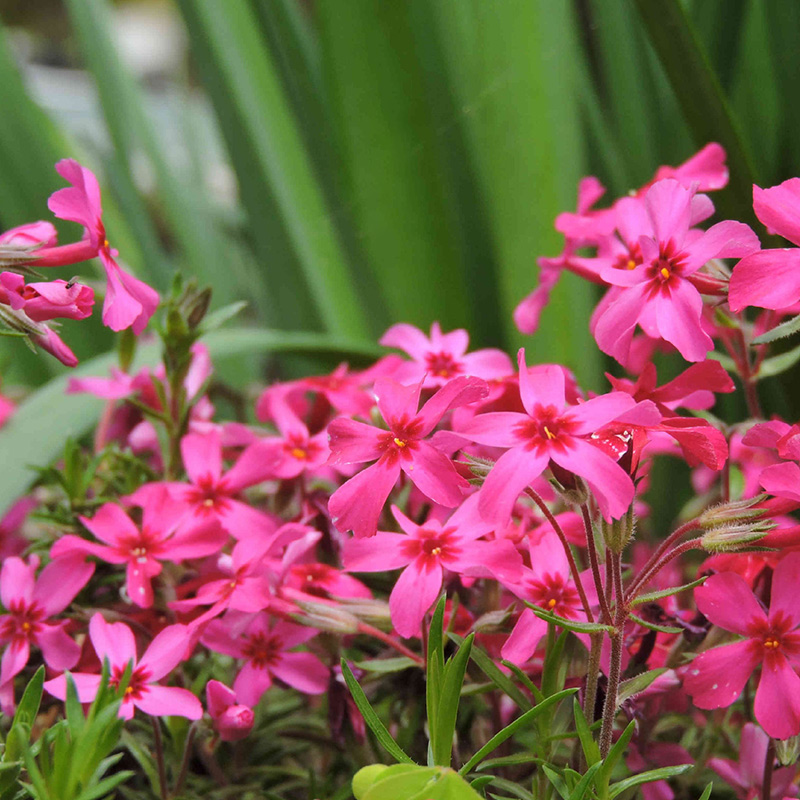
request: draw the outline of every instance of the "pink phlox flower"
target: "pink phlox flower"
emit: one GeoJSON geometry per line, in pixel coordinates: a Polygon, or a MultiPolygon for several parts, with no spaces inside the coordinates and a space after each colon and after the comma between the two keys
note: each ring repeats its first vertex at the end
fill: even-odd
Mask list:
{"type": "Polygon", "coordinates": [[[329,424],[331,465],[352,464],[377,461],[342,485],[330,498],[329,511],[337,528],[342,531],[351,530],[359,537],[374,535],[383,506],[402,470],[420,491],[436,503],[449,507],[458,506],[469,487],[468,482],[458,474],[449,458],[425,440],[449,409],[479,400],[488,393],[486,382],[476,378],[462,376],[454,379],[440,389],[417,411],[423,382],[410,386],[403,386],[390,379],[379,379],[375,384],[378,407],[389,429],[385,430],[346,418],[338,418],[329,424]]]}
{"type": "Polygon", "coordinates": [[[2,428],[11,417],[13,415],[16,408],[16,404],[11,399],[4,395],[0,394],[0,428],[2,428]]]}
{"type": "Polygon", "coordinates": [[[464,502],[444,524],[435,519],[418,526],[410,520],[395,506],[392,511],[403,533],[380,532],[368,539],[352,539],[344,546],[343,565],[350,572],[381,572],[405,567],[391,593],[389,602],[392,621],[397,633],[406,638],[420,635],[422,619],[441,592],[445,570],[461,575],[501,578],[513,581],[519,574],[522,560],[513,544],[504,540],[489,542],[479,540],[493,528],[477,514],[477,496],[473,495],[464,502]]]}
{"type": "Polygon", "coordinates": [[[163,560],[177,562],[206,556],[217,551],[227,540],[226,533],[211,527],[178,533],[178,529],[186,513],[186,508],[171,500],[166,489],[161,487],[142,497],[143,517],[140,527],[115,503],[104,504],[91,519],[80,517],[82,523],[102,544],[96,544],[74,535],[67,535],[58,540],[51,549],[51,557],[58,558],[70,554],[81,554],[94,556],[108,563],[126,565],[126,588],[130,601],[143,608],[149,608],[153,603],[152,579],[161,573],[163,560]]]}
{"type": "MultiPolygon", "coordinates": [[[[714,344],[702,327],[703,299],[695,284],[695,275],[710,259],[741,257],[758,250],[760,245],[753,231],[742,223],[727,221],[718,223],[700,235],[693,235],[690,229],[693,219],[696,194],[671,178],[657,182],[648,191],[643,201],[650,227],[643,226],[638,239],[642,261],[631,269],[620,269],[610,265],[600,271],[602,279],[619,289],[596,322],[593,332],[600,348],[624,364],[628,358],[633,332],[638,323],[650,338],[661,338],[672,344],[689,361],[702,361],[714,344]]],[[[632,210],[638,207],[638,201],[632,197],[624,209],[632,210]]]]}
{"type": "Polygon", "coordinates": [[[412,325],[401,323],[390,327],[380,340],[380,345],[404,350],[412,359],[395,372],[392,379],[405,384],[416,383],[423,379],[423,389],[440,388],[451,379],[463,375],[478,377],[488,381],[503,378],[513,374],[513,367],[507,355],[500,350],[491,348],[468,353],[469,335],[463,328],[443,334],[438,322],[433,322],[429,338],[424,332],[412,325]]]}
{"type": "Polygon", "coordinates": [[[372,599],[372,592],[362,582],[327,564],[312,561],[291,566],[282,587],[281,594],[288,599],[304,599],[308,600],[350,598],[372,599]]]}
{"type": "Polygon", "coordinates": [[[280,436],[268,436],[261,439],[260,449],[263,458],[269,465],[270,477],[282,479],[293,479],[304,473],[313,474],[326,464],[330,455],[327,431],[323,430],[312,436],[309,429],[296,413],[287,401],[286,393],[274,392],[269,395],[266,409],[262,406],[262,413],[272,420],[278,429],[280,436]]]}
{"type": "Polygon", "coordinates": [[[55,227],[52,223],[44,221],[39,221],[32,223],[28,223],[8,230],[0,234],[0,245],[9,245],[24,248],[48,248],[55,247],[57,243],[57,232],[55,227]]]}
{"type": "Polygon", "coordinates": [[[94,292],[90,287],[75,283],[68,283],[62,280],[26,284],[23,276],[12,272],[1,272],[0,277],[0,302],[9,306],[16,311],[22,310],[31,319],[37,322],[41,322],[56,318],[84,319],[90,316],[94,302],[94,292]]]}
{"type": "Polygon", "coordinates": [[[38,505],[38,499],[26,495],[13,503],[0,520],[0,565],[9,557],[20,555],[27,547],[29,543],[21,531],[23,525],[30,511],[38,505]]]}
{"type": "Polygon", "coordinates": [[[247,737],[253,728],[255,717],[253,710],[249,706],[238,703],[235,691],[216,680],[210,680],[206,686],[207,709],[214,723],[214,728],[222,741],[237,741],[247,737]]]}
{"type": "Polygon", "coordinates": [[[41,650],[45,663],[55,669],[64,669],[74,666],[80,655],[80,647],[64,632],[68,621],[50,622],[51,618],[63,612],[91,577],[95,567],[83,563],[83,559],[71,557],[52,561],[36,576],[39,565],[39,557],[33,556],[26,562],[16,556],[5,559],[0,570],[0,600],[5,611],[0,616],[0,644],[6,645],[0,664],[0,695],[3,713],[13,713],[13,679],[27,664],[32,643],[41,650]]]}
{"type": "MultiPolygon", "coordinates": [[[[560,540],[551,528],[544,526],[529,536],[530,567],[524,567],[516,581],[502,580],[503,585],[521,599],[567,619],[586,620],[586,615],[581,603],[579,594],[571,575],[569,565],[560,540]]],[[[501,651],[502,658],[521,665],[530,659],[547,630],[547,623],[536,615],[530,608],[524,608],[501,651]]],[[[582,573],[582,582],[587,588],[587,596],[590,603],[595,604],[597,599],[591,580],[586,580],[588,573],[582,573]]]]}
{"type": "MultiPolygon", "coordinates": [[[[151,716],[181,716],[194,720],[202,718],[202,705],[195,695],[183,688],[161,686],[155,683],[166,676],[185,659],[187,648],[191,646],[191,632],[185,625],[172,625],[164,628],[153,638],[141,658],[137,658],[135,638],[129,627],[123,623],[107,623],[100,613],[95,613],[90,621],[89,634],[93,646],[101,662],[108,659],[111,672],[110,684],[117,687],[128,666],[132,662],[132,672],[118,715],[124,719],[132,719],[136,708],[151,716]]],[[[79,701],[83,703],[92,702],[99,688],[101,676],[97,674],[73,673],[79,701]]],[[[66,699],[66,677],[62,675],[44,683],[45,689],[60,700],[66,699]]]]}
{"type": "Polygon", "coordinates": [[[706,145],[694,155],[677,167],[663,166],[659,167],[652,182],[639,189],[639,194],[643,194],[653,183],[668,178],[676,179],[687,189],[696,186],[699,191],[710,191],[723,189],[727,185],[729,177],[729,171],[725,163],[726,159],[726,152],[720,144],[713,142],[706,145]]]}
{"type": "Polygon", "coordinates": [[[800,680],[792,665],[800,662],[800,606],[796,589],[800,578],[800,554],[790,553],[783,558],[774,571],[770,609],[768,614],[742,578],[734,573],[722,573],[712,576],[701,586],[695,589],[696,606],[714,625],[744,637],[741,641],[706,650],[690,663],[684,675],[684,687],[698,707],[708,709],[727,707],[738,698],[754,669],[761,663],[762,671],[755,696],[754,711],[757,721],[772,738],[785,739],[800,733],[800,680]]]}
{"type": "Polygon", "coordinates": [[[491,470],[480,491],[481,501],[478,505],[482,515],[498,524],[506,524],[519,494],[548,467],[551,460],[561,469],[584,478],[591,488],[606,519],[618,518],[627,511],[635,495],[631,477],[610,457],[588,441],[592,432],[626,414],[632,423],[648,424],[657,422],[661,415],[649,400],[640,405],[626,392],[613,392],[570,407],[566,402],[564,372],[557,367],[549,366],[528,370],[524,358],[524,350],[519,351],[520,393],[525,412],[493,412],[479,415],[459,433],[472,441],[505,449],[491,470]]]}
{"type": "MultiPolygon", "coordinates": [[[[734,268],[730,281],[729,302],[732,311],[739,311],[748,306],[773,309],[786,309],[800,300],[800,249],[794,248],[765,249],[745,256],[734,268]]],[[[800,178],[792,178],[778,185],[765,189],[753,185],[754,212],[770,233],[777,233],[796,245],[800,245],[800,178]]]]}
{"type": "Polygon", "coordinates": [[[265,613],[246,615],[230,612],[222,619],[212,621],[204,631],[201,642],[210,649],[245,661],[234,682],[233,689],[241,702],[254,708],[275,678],[305,694],[321,694],[327,690],[330,670],[311,652],[293,650],[318,635],[314,629],[282,621],[275,622],[265,613]]]}
{"type": "Polygon", "coordinates": [[[134,334],[139,335],[144,329],[159,303],[158,293],[146,284],[120,268],[114,259],[118,254],[109,244],[102,219],[102,210],[99,186],[95,174],[72,159],[65,159],[56,163],[56,170],[72,186],[56,191],[50,198],[48,204],[50,209],[57,217],[83,225],[85,230],[83,248],[73,246],[74,252],[65,248],[37,251],[36,263],[41,266],[99,257],[106,273],[107,287],[103,311],[103,323],[117,332],[132,326],[134,334]],[[60,260],[65,256],[73,261],[60,260]]]}
{"type": "Polygon", "coordinates": [[[182,523],[182,531],[219,525],[237,539],[271,536],[276,526],[270,517],[237,498],[245,488],[259,483],[271,477],[271,465],[264,461],[260,442],[245,448],[232,467],[223,473],[223,451],[220,433],[214,429],[206,434],[188,433],[181,441],[181,452],[189,483],[170,482],[142,487],[131,498],[134,503],[154,486],[164,485],[172,498],[188,512],[182,523]]]}
{"type": "MultiPolygon", "coordinates": [[[[755,724],[748,722],[743,726],[740,741],[739,758],[735,760],[716,757],[710,758],[707,763],[727,784],[733,788],[739,800],[760,800],[763,787],[765,764],[769,742],[769,736],[755,724]]],[[[795,797],[797,793],[793,783],[796,770],[793,766],[773,770],[770,798],[778,800],[787,796],[795,797]]]]}

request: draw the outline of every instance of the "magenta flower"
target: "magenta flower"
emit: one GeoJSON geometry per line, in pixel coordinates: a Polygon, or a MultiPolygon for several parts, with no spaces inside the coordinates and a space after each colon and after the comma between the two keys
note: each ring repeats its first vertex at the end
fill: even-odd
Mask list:
{"type": "Polygon", "coordinates": [[[472,495],[444,524],[431,518],[422,525],[416,525],[396,507],[391,510],[404,533],[379,532],[369,539],[352,539],[344,546],[343,561],[345,568],[353,572],[380,572],[405,567],[392,590],[389,602],[392,622],[398,633],[405,638],[420,636],[422,619],[441,592],[445,569],[461,575],[501,578],[513,582],[521,571],[521,557],[509,540],[479,541],[480,537],[492,530],[493,526],[483,521],[477,513],[477,495],[472,495]]]}
{"type": "MultiPolygon", "coordinates": [[[[747,306],[775,309],[787,308],[800,300],[800,249],[795,248],[766,249],[747,255],[734,268],[730,282],[729,303],[732,311],[738,311],[747,306]]],[[[766,190],[753,185],[754,212],[770,232],[779,234],[796,245],[800,245],[800,178],[793,178],[766,190]]]]}
{"type": "Polygon", "coordinates": [[[800,583],[800,554],[790,553],[781,560],[773,574],[770,610],[766,612],[744,580],[736,573],[721,573],[710,577],[702,586],[694,590],[697,607],[714,625],[745,637],[740,641],[707,650],[690,663],[684,678],[684,687],[699,708],[709,709],[725,707],[737,700],[754,669],[761,663],[762,672],[755,696],[754,713],[758,722],[772,738],[785,739],[800,733],[800,680],[792,665],[800,662],[800,601],[796,588],[800,583]]]}
{"type": "Polygon", "coordinates": [[[619,518],[626,512],[634,497],[634,486],[630,477],[612,458],[590,443],[590,434],[624,414],[629,423],[636,425],[656,424],[661,416],[649,401],[638,404],[628,393],[614,392],[593,398],[574,407],[566,404],[564,372],[559,366],[547,365],[527,370],[523,349],[518,355],[520,393],[525,412],[494,412],[478,415],[458,433],[462,437],[478,443],[507,449],[491,470],[480,492],[479,510],[484,517],[501,525],[507,524],[518,495],[546,469],[551,460],[565,471],[583,477],[591,488],[606,519],[619,518]]]}
{"type": "MultiPolygon", "coordinates": [[[[119,716],[124,719],[132,719],[136,708],[151,716],[182,716],[194,720],[202,718],[202,706],[197,697],[186,689],[162,686],[155,683],[169,673],[183,660],[191,639],[191,633],[185,625],[170,625],[156,635],[140,659],[137,658],[135,639],[129,627],[123,623],[107,623],[99,612],[90,620],[89,631],[90,639],[101,662],[108,658],[111,673],[109,682],[114,688],[118,685],[128,666],[132,662],[132,673],[121,704],[119,716]]],[[[99,688],[101,678],[100,674],[72,673],[80,702],[92,702],[99,688]]],[[[66,677],[62,675],[45,683],[44,687],[51,694],[61,700],[66,699],[66,677]]]]}
{"type": "MultiPolygon", "coordinates": [[[[638,239],[642,260],[630,270],[609,266],[601,271],[602,280],[623,290],[614,294],[595,321],[594,334],[600,348],[624,364],[628,358],[634,330],[638,323],[649,337],[663,339],[672,344],[688,361],[702,361],[714,344],[701,325],[703,302],[700,292],[694,284],[696,274],[710,259],[747,256],[760,248],[758,238],[747,225],[732,221],[720,222],[698,236],[690,230],[699,197],[675,180],[667,179],[655,183],[646,194],[643,204],[650,224],[640,226],[641,234],[638,239]]],[[[639,202],[632,199],[628,205],[619,204],[619,214],[633,213],[639,202]]],[[[638,209],[635,223],[640,224],[638,209]]]]}
{"type": "Polygon", "coordinates": [[[306,694],[320,694],[326,691],[329,678],[329,670],[314,654],[306,652],[289,652],[294,648],[306,642],[318,634],[314,629],[281,621],[271,625],[269,616],[265,613],[249,615],[230,613],[223,619],[213,620],[207,627],[201,640],[209,649],[247,661],[236,677],[233,687],[237,698],[243,703],[251,707],[256,706],[264,693],[272,684],[274,677],[306,694]]]}
{"type": "Polygon", "coordinates": [[[96,544],[74,535],[65,535],[52,546],[51,557],[58,558],[74,553],[94,556],[108,563],[126,565],[126,588],[131,601],[140,607],[147,608],[153,604],[152,578],[161,573],[163,561],[175,561],[206,556],[219,550],[228,538],[219,528],[206,528],[176,535],[176,530],[185,515],[185,509],[169,499],[166,490],[152,492],[144,504],[142,527],[137,526],[119,505],[111,503],[104,504],[91,519],[80,517],[82,524],[104,544],[96,544]]]}
{"type": "Polygon", "coordinates": [[[415,326],[402,323],[390,327],[379,341],[383,346],[401,349],[412,358],[412,362],[403,362],[391,377],[402,383],[416,383],[424,379],[423,388],[438,388],[457,376],[468,375],[490,380],[504,378],[513,372],[511,361],[505,353],[496,349],[483,349],[468,354],[469,335],[466,330],[460,329],[443,334],[438,322],[433,322],[429,338],[415,326]]]}
{"type": "Polygon", "coordinates": [[[329,424],[331,464],[352,464],[378,460],[374,464],[351,478],[330,497],[329,510],[338,529],[342,531],[352,530],[357,537],[371,536],[376,533],[379,514],[402,470],[420,491],[436,503],[449,507],[458,506],[470,485],[457,473],[449,458],[424,440],[450,408],[474,402],[487,395],[488,389],[484,381],[477,378],[458,377],[446,384],[417,411],[422,385],[404,386],[390,379],[378,379],[375,384],[378,407],[388,426],[388,431],[346,418],[338,418],[329,424]]]}
{"type": "Polygon", "coordinates": [[[80,655],[80,648],[65,632],[66,620],[54,623],[47,620],[65,610],[95,571],[93,565],[83,563],[82,558],[67,558],[53,561],[45,567],[36,579],[39,559],[34,556],[26,563],[19,557],[5,558],[0,573],[0,599],[6,612],[0,616],[0,644],[6,645],[0,664],[0,697],[3,713],[13,713],[13,677],[21,671],[28,662],[31,644],[38,646],[47,664],[55,669],[63,670],[74,666],[80,655]]]}
{"type": "Polygon", "coordinates": [[[37,322],[41,322],[56,318],[84,319],[91,315],[95,292],[89,287],[74,283],[70,284],[62,280],[57,280],[27,284],[21,275],[11,272],[1,272],[0,277],[0,302],[9,305],[16,311],[22,310],[31,319],[37,322]]]}
{"type": "MultiPolygon", "coordinates": [[[[707,765],[719,775],[735,790],[736,796],[740,800],[759,800],[763,789],[764,771],[770,736],[753,723],[746,723],[742,729],[738,761],[716,757],[708,759],[707,765]]],[[[795,767],[787,767],[773,771],[770,798],[775,800],[793,795],[793,781],[796,771],[795,767]]]]}
{"type": "Polygon", "coordinates": [[[39,247],[54,248],[57,243],[57,232],[55,227],[52,223],[44,221],[38,221],[10,229],[0,234],[0,245],[7,245],[25,248],[35,248],[39,247]]]}
{"type": "Polygon", "coordinates": [[[36,265],[43,266],[70,263],[98,256],[104,267],[108,281],[103,311],[103,323],[116,332],[131,327],[136,335],[141,334],[158,305],[159,299],[158,293],[146,284],[121,269],[114,259],[116,253],[109,244],[102,219],[102,210],[99,185],[95,176],[91,171],[70,158],[56,163],[56,171],[70,183],[72,187],[59,190],[50,197],[48,204],[50,209],[57,217],[83,225],[85,229],[85,241],[73,246],[59,247],[52,250],[43,249],[36,252],[36,265]],[[58,260],[67,257],[68,261],[58,260]]]}
{"type": "Polygon", "coordinates": [[[248,706],[238,703],[235,692],[217,680],[210,680],[206,686],[206,694],[208,711],[214,723],[214,727],[222,741],[237,741],[247,737],[252,730],[255,719],[254,711],[248,706]]]}

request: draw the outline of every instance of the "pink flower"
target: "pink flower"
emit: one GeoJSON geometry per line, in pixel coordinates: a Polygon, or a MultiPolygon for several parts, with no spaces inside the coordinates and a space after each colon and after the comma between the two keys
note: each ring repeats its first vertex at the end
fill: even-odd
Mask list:
{"type": "Polygon", "coordinates": [[[755,696],[754,713],[758,722],[772,738],[785,739],[800,733],[800,679],[791,664],[800,662],[800,600],[796,591],[800,580],[800,554],[790,553],[777,565],[773,577],[770,609],[768,615],[743,579],[734,573],[720,573],[709,578],[704,585],[694,590],[697,607],[710,621],[721,628],[746,637],[740,641],[705,651],[690,663],[684,678],[684,686],[698,707],[708,709],[726,707],[738,698],[754,669],[761,663],[762,673],[755,696]]]}
{"type": "Polygon", "coordinates": [[[158,293],[146,284],[121,269],[114,259],[116,253],[109,244],[102,219],[102,210],[99,185],[95,176],[91,171],[70,158],[56,163],[56,171],[70,183],[72,187],[59,190],[51,196],[48,204],[50,209],[57,217],[81,224],[85,229],[85,237],[80,246],[66,246],[74,248],[74,254],[63,247],[52,250],[38,250],[36,262],[39,266],[52,265],[57,257],[68,257],[73,260],[59,263],[72,263],[94,257],[99,257],[105,269],[108,283],[103,311],[103,323],[117,332],[130,327],[136,335],[141,334],[158,305],[159,299],[158,293]]]}
{"type": "Polygon", "coordinates": [[[38,333],[31,333],[30,338],[37,345],[55,357],[66,366],[73,367],[79,363],[77,358],[71,349],[66,345],[58,334],[46,324],[40,323],[38,326],[38,333]]]}
{"type": "Polygon", "coordinates": [[[604,281],[618,288],[595,321],[594,334],[600,348],[624,364],[627,360],[635,327],[638,323],[650,338],[662,338],[674,346],[689,361],[702,361],[714,344],[701,325],[703,302],[700,292],[694,284],[695,275],[710,259],[746,256],[760,248],[758,239],[747,225],[731,221],[720,222],[698,236],[693,235],[690,230],[699,197],[675,180],[667,179],[655,183],[647,192],[643,202],[649,224],[642,224],[637,201],[631,198],[628,205],[619,204],[619,214],[635,212],[634,225],[641,226],[638,240],[642,261],[629,270],[610,266],[602,269],[600,274],[604,281]]]}
{"type": "Polygon", "coordinates": [[[223,741],[237,741],[247,737],[252,730],[255,718],[254,712],[250,707],[237,703],[236,695],[234,691],[217,680],[210,680],[206,686],[207,708],[219,737],[223,741]]]}
{"type": "Polygon", "coordinates": [[[466,330],[458,329],[443,335],[438,322],[433,322],[429,338],[415,326],[407,324],[397,324],[388,329],[379,342],[386,347],[394,347],[405,351],[414,361],[402,364],[392,377],[400,383],[415,383],[424,379],[423,388],[435,388],[443,386],[447,381],[461,375],[468,375],[490,380],[504,378],[513,372],[511,361],[505,353],[496,349],[485,349],[467,354],[469,336],[466,330]]]}
{"type": "Polygon", "coordinates": [[[126,564],[126,588],[131,601],[140,607],[147,608],[153,604],[152,578],[161,573],[161,562],[203,557],[219,550],[227,538],[224,532],[212,527],[177,535],[176,530],[185,513],[185,509],[170,500],[164,488],[150,494],[144,504],[142,527],[137,526],[119,505],[112,503],[103,504],[92,519],[80,517],[82,524],[105,544],[98,545],[74,535],[65,535],[55,543],[51,551],[51,557],[57,558],[74,553],[92,555],[111,564],[126,564]]]}
{"type": "MultiPolygon", "coordinates": [[[[156,635],[140,659],[137,658],[135,639],[129,627],[123,623],[107,623],[99,612],[90,620],[89,635],[96,652],[101,661],[108,659],[111,672],[110,684],[117,687],[128,666],[132,662],[132,673],[121,704],[119,716],[124,719],[132,719],[136,707],[151,716],[182,716],[194,720],[202,718],[202,706],[196,696],[186,689],[161,686],[155,683],[169,673],[182,661],[191,638],[190,630],[184,625],[170,625],[156,635]]],[[[72,673],[80,702],[85,703],[93,700],[99,688],[101,676],[97,674],[72,673]]],[[[62,675],[45,683],[44,687],[51,694],[61,700],[66,699],[66,677],[62,675]]]]}
{"type": "Polygon", "coordinates": [[[487,395],[488,389],[484,381],[477,378],[458,377],[446,384],[417,411],[422,385],[404,386],[390,379],[378,379],[375,384],[378,407],[389,428],[385,431],[363,423],[344,418],[335,419],[328,427],[332,464],[351,464],[377,460],[374,464],[350,479],[330,497],[329,510],[339,531],[352,530],[357,537],[374,536],[382,507],[402,470],[420,491],[435,502],[450,508],[459,504],[469,486],[467,481],[458,475],[449,458],[424,440],[450,408],[476,401],[487,395]]]}
{"type": "Polygon", "coordinates": [[[550,365],[527,370],[523,350],[519,350],[519,387],[525,412],[492,412],[476,416],[458,435],[478,443],[507,449],[491,470],[481,490],[480,512],[486,518],[502,526],[508,521],[518,495],[553,462],[567,472],[583,477],[591,488],[606,519],[619,518],[626,512],[634,497],[634,486],[630,477],[612,458],[590,443],[589,438],[594,431],[623,415],[630,424],[655,424],[661,416],[649,401],[639,405],[633,415],[628,414],[638,405],[631,396],[622,392],[612,392],[573,406],[566,404],[564,371],[559,367],[550,365]]]}
{"type": "Polygon", "coordinates": [[[329,678],[329,670],[314,654],[306,652],[290,652],[294,648],[313,638],[317,633],[314,629],[280,621],[271,626],[268,614],[245,615],[230,613],[224,619],[211,621],[205,631],[201,640],[208,648],[246,661],[234,682],[233,688],[239,700],[250,707],[256,706],[264,693],[276,678],[302,692],[309,694],[320,694],[326,691],[329,678]]]}
{"type": "Polygon", "coordinates": [[[39,647],[47,664],[56,669],[62,670],[73,666],[79,658],[80,648],[64,631],[67,621],[52,623],[47,621],[64,610],[88,581],[94,570],[93,565],[84,564],[81,558],[67,558],[53,561],[45,567],[37,578],[35,574],[39,564],[38,557],[32,556],[27,565],[20,557],[5,558],[0,573],[0,599],[7,613],[0,615],[0,643],[7,645],[0,663],[0,697],[3,701],[3,713],[13,713],[13,685],[9,682],[27,665],[31,643],[39,647]]]}
{"type": "Polygon", "coordinates": [[[57,280],[27,284],[21,275],[11,272],[1,272],[0,277],[0,302],[9,305],[15,310],[23,310],[30,319],[40,322],[55,318],[84,319],[91,315],[95,292],[89,287],[74,283],[70,284],[62,280],[57,280]]]}
{"type": "Polygon", "coordinates": [[[28,248],[42,247],[51,248],[57,245],[57,231],[52,223],[44,221],[38,221],[10,229],[0,234],[0,245],[9,245],[28,248]]]}
{"type": "MultiPolygon", "coordinates": [[[[732,311],[738,311],[747,306],[775,309],[784,309],[800,301],[800,248],[782,248],[763,250],[746,256],[734,268],[730,282],[729,303],[732,311]]],[[[757,216],[770,232],[779,234],[796,245],[800,245],[800,178],[792,178],[776,186],[766,189],[753,185],[754,210],[757,216]]]]}
{"type": "MultiPolygon", "coordinates": [[[[746,723],[743,727],[740,741],[739,758],[735,760],[713,757],[706,764],[735,789],[736,797],[742,800],[759,800],[763,788],[764,772],[769,740],[769,736],[754,723],[746,723]]],[[[793,788],[793,780],[796,770],[793,766],[773,771],[770,798],[777,800],[787,796],[793,788]]]]}
{"type": "Polygon", "coordinates": [[[496,577],[514,581],[520,573],[521,559],[515,547],[506,539],[490,542],[477,540],[492,529],[492,525],[481,520],[476,509],[477,495],[472,495],[444,524],[431,518],[422,525],[416,525],[395,506],[392,511],[404,534],[379,532],[372,538],[350,540],[345,547],[342,559],[346,569],[355,572],[379,572],[405,567],[390,594],[390,608],[392,621],[398,633],[405,638],[420,636],[422,619],[441,592],[445,569],[462,575],[496,577]]]}

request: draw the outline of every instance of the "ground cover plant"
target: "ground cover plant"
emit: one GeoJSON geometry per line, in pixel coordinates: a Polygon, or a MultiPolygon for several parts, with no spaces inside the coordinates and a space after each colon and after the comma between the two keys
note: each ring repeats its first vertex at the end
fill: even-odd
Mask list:
{"type": "Polygon", "coordinates": [[[541,259],[539,284],[515,311],[516,324],[531,335],[561,273],[569,270],[605,289],[589,323],[597,345],[623,368],[600,394],[584,391],[567,368],[492,349],[470,350],[468,331],[395,324],[379,340],[384,353],[364,364],[267,384],[254,399],[253,418],[217,384],[205,339],[240,310],[239,304],[209,313],[210,291],[178,276],[164,298],[124,269],[105,233],[100,191],[94,173],[70,159],[55,165],[66,184],[48,202],[53,215],[79,225],[76,241],[58,243],[51,222],[35,221],[2,234],[1,315],[9,334],[72,366],[76,359],[54,326],[59,318],[85,319],[92,313],[93,289],[51,275],[77,261],[99,257],[107,275],[102,321],[119,335],[118,363],[105,374],[71,378],[66,392],[101,397],[103,412],[89,440],[71,440],[2,521],[0,704],[6,720],[0,786],[3,798],[188,797],[355,797],[359,799],[509,797],[527,798],[708,797],[712,791],[740,797],[795,797],[800,747],[800,544],[797,424],[762,412],[757,380],[795,367],[800,349],[776,350],[775,343],[797,331],[800,282],[794,247],[775,247],[778,235],[800,245],[800,178],[752,191],[759,231],[738,220],[715,220],[713,195],[730,180],[724,149],[712,142],[677,167],[662,166],[635,192],[602,204],[604,189],[594,177],[580,181],[576,210],[554,220],[565,241],[561,256],[541,259]],[[669,535],[655,538],[648,499],[658,461],[684,461],[694,491],[669,535]],[[146,329],[159,337],[161,361],[155,368],[133,366],[146,329]],[[739,391],[746,417],[725,423],[714,412],[717,396],[739,391]],[[659,352],[678,353],[684,366],[666,381],[653,363],[659,352]]]}

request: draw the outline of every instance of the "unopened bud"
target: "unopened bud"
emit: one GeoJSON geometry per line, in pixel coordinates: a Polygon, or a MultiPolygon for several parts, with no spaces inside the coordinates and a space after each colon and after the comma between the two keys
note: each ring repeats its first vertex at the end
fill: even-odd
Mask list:
{"type": "Polygon", "coordinates": [[[187,320],[189,327],[193,330],[197,328],[204,318],[208,310],[210,304],[212,292],[211,288],[207,287],[196,294],[192,299],[187,316],[187,320]]]}
{"type": "Polygon", "coordinates": [[[295,604],[302,610],[302,614],[292,615],[295,620],[301,624],[315,628],[322,631],[347,634],[358,632],[359,622],[357,617],[338,606],[303,600],[294,600],[295,604]]]}
{"type": "Polygon", "coordinates": [[[722,525],[707,532],[701,539],[701,546],[710,553],[716,553],[733,552],[745,548],[758,542],[771,530],[775,528],[774,523],[767,521],[734,523],[727,525],[722,525]]]}
{"type": "Polygon", "coordinates": [[[483,458],[466,453],[463,453],[465,461],[474,478],[470,479],[470,482],[479,485],[483,483],[496,462],[490,459],[483,458]]]}
{"type": "Polygon", "coordinates": [[[633,536],[635,528],[635,520],[632,506],[631,505],[625,515],[620,520],[613,520],[609,523],[605,519],[601,518],[600,525],[604,541],[608,548],[615,554],[621,554],[633,536]]]}
{"type": "Polygon", "coordinates": [[[800,736],[793,736],[788,739],[775,741],[776,755],[781,766],[787,767],[795,764],[800,756],[800,736]]]}
{"type": "Polygon", "coordinates": [[[766,509],[757,506],[767,498],[765,493],[752,498],[720,504],[707,509],[697,517],[698,527],[708,530],[731,523],[743,523],[757,519],[767,513],[766,509]]]}
{"type": "Polygon", "coordinates": [[[389,605],[385,601],[363,598],[338,598],[341,607],[362,621],[366,623],[385,630],[391,630],[391,615],[389,605]]]}
{"type": "Polygon", "coordinates": [[[589,501],[590,493],[588,488],[582,479],[555,464],[551,460],[550,465],[550,470],[553,477],[550,482],[555,491],[562,496],[565,501],[570,505],[577,508],[584,505],[589,501]]]}
{"type": "Polygon", "coordinates": [[[235,741],[245,738],[252,730],[255,718],[253,710],[248,706],[237,703],[237,699],[234,691],[218,681],[210,680],[206,688],[207,704],[208,710],[220,739],[224,741],[235,741]]]}

